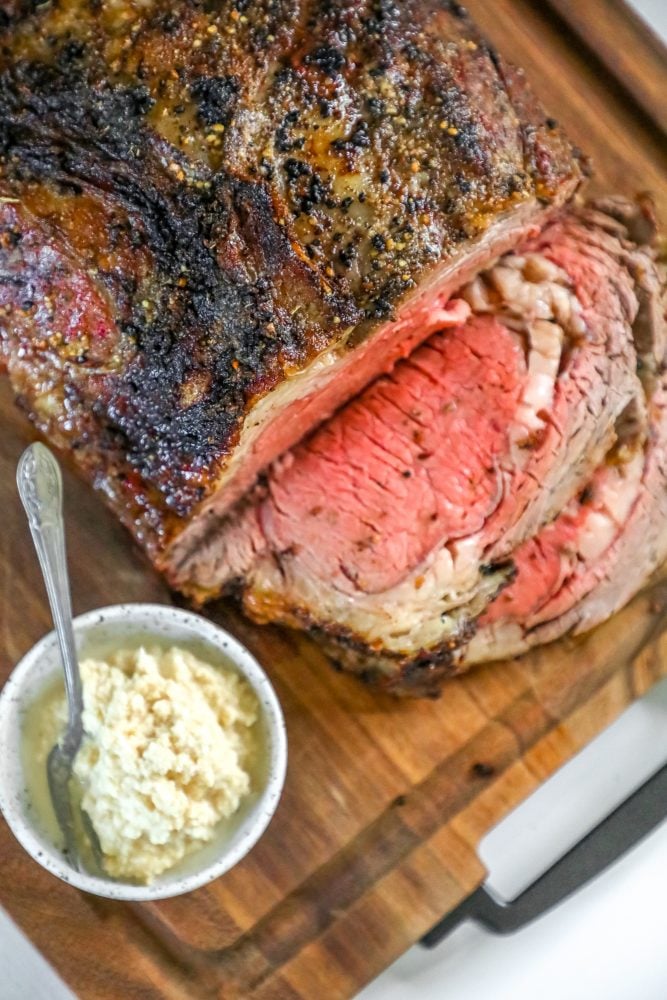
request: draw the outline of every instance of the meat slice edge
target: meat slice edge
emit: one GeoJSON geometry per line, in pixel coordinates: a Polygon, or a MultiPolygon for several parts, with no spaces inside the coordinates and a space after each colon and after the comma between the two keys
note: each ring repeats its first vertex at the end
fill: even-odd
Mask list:
{"type": "Polygon", "coordinates": [[[458,664],[470,666],[480,662],[517,656],[536,645],[556,640],[566,633],[578,634],[591,629],[620,609],[636,594],[651,573],[667,558],[667,379],[663,379],[651,402],[652,414],[648,447],[623,465],[603,466],[592,480],[581,501],[573,502],[556,521],[514,553],[518,577],[491,605],[469,643],[461,653],[458,664]]]}
{"type": "MultiPolygon", "coordinates": [[[[661,283],[649,252],[637,250],[616,220],[592,208],[557,220],[520,253],[511,255],[465,291],[466,300],[480,312],[467,326],[479,334],[486,322],[495,332],[488,345],[502,343],[492,310],[504,299],[504,337],[530,344],[529,327],[535,343],[523,352],[525,381],[522,400],[508,427],[507,469],[497,468],[499,485],[508,476],[505,490],[498,488],[487,537],[447,538],[429,558],[405,562],[408,572],[392,587],[371,587],[343,565],[337,576],[330,564],[314,575],[311,564],[319,559],[317,534],[310,535],[304,526],[317,504],[316,490],[306,498],[311,510],[299,506],[300,492],[316,479],[304,458],[327,465],[332,474],[322,476],[321,506],[325,511],[327,486],[335,493],[338,482],[352,499],[363,485],[364,461],[331,463],[336,438],[352,432],[344,426],[348,415],[371,413],[380,399],[397,416],[411,417],[409,405],[416,370],[438,383],[432,364],[445,344],[450,350],[462,336],[462,328],[435,336],[389,379],[381,380],[311,440],[282,462],[269,478],[268,497],[247,508],[216,541],[207,570],[240,590],[247,611],[259,620],[279,620],[339,636],[337,657],[352,667],[382,676],[389,686],[428,686],[432,679],[466,660],[462,650],[474,631],[476,618],[512,575],[510,556],[517,547],[557,514],[587,481],[608,452],[618,457],[620,428],[635,451],[644,449],[647,430],[645,391],[635,372],[637,365],[632,325],[641,320],[639,299],[635,294],[637,273],[655,292],[661,283]],[[290,501],[290,484],[294,485],[296,519],[292,531],[271,537],[271,522],[290,501]],[[419,615],[430,605],[431,632],[419,631],[419,615]],[[395,393],[404,372],[411,370],[407,398],[395,393]],[[531,456],[522,475],[517,475],[517,456],[531,456]],[[561,331],[559,346],[550,345],[546,332],[561,331]],[[553,315],[569,329],[565,338],[553,315]],[[442,601],[442,589],[448,587],[448,600],[442,601]],[[517,503],[523,492],[525,508],[517,503]]],[[[387,493],[399,523],[423,509],[418,477],[396,475],[402,461],[411,473],[414,455],[410,441],[384,455],[393,436],[378,429],[368,435],[378,453],[377,466],[371,462],[376,499],[387,493]]],[[[659,366],[663,331],[658,323],[650,346],[644,337],[641,363],[647,385],[659,366]]],[[[402,545],[391,533],[383,541],[376,568],[382,573],[396,561],[385,557],[402,545]]],[[[345,550],[345,533],[332,546],[336,555],[345,550]]],[[[442,442],[435,437],[435,461],[442,460],[442,442]]],[[[362,534],[351,540],[364,550],[362,534]]],[[[322,546],[327,546],[325,527],[321,527],[322,546]]],[[[347,461],[354,448],[341,452],[347,461]]],[[[368,532],[378,527],[369,519],[368,532]]]]}

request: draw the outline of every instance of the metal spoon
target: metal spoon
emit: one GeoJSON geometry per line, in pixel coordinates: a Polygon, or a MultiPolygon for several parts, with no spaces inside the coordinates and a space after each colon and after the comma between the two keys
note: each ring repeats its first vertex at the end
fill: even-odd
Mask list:
{"type": "Polygon", "coordinates": [[[50,752],[47,761],[48,784],[55,813],[65,841],[65,846],[70,862],[79,871],[83,870],[77,831],[81,826],[91,845],[94,867],[100,868],[101,852],[88,815],[73,805],[72,786],[73,764],[84,734],[82,718],[83,706],[82,687],[73,630],[70,591],[67,571],[62,503],[62,479],[59,466],[54,456],[43,444],[34,443],[24,451],[17,468],[18,490],[28,518],[30,529],[45,583],[62,659],[68,707],[68,722],[64,734],[50,752]]]}

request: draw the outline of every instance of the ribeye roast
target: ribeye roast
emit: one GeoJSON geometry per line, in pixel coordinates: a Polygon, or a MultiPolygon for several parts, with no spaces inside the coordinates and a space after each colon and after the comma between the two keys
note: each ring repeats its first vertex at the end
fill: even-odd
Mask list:
{"type": "Polygon", "coordinates": [[[545,117],[523,81],[482,39],[458,4],[431,0],[390,3],[383,0],[220,0],[216,3],[64,0],[46,5],[4,2],[0,16],[0,303],[5,360],[18,397],[39,428],[57,445],[69,450],[162,569],[184,560],[265,465],[449,318],[447,302],[453,290],[539,225],[578,186],[580,167],[554,121],[545,117]]]}
{"type": "Polygon", "coordinates": [[[0,17],[0,324],[4,357],[17,397],[41,431],[72,455],[173,584],[199,601],[234,590],[251,616],[315,629],[340,662],[396,691],[431,693],[441,677],[475,661],[511,654],[607,616],[632,594],[666,550],[664,350],[659,272],[648,247],[651,208],[615,200],[587,208],[564,208],[583,176],[580,159],[532,97],[520,72],[508,66],[480,36],[459,4],[442,0],[163,2],[97,4],[64,0],[59,4],[4,3],[0,17]]]}
{"type": "Polygon", "coordinates": [[[449,307],[463,318],[459,325],[432,337],[270,469],[263,486],[182,570],[176,584],[206,593],[225,587],[238,590],[251,617],[317,629],[340,662],[397,690],[432,691],[442,677],[476,661],[512,655],[573,628],[590,628],[628,600],[667,552],[667,416],[664,307],[661,277],[650,250],[631,241],[629,231],[646,229],[647,215],[622,201],[612,200],[586,208],[566,210],[534,237],[465,286],[449,307]]]}

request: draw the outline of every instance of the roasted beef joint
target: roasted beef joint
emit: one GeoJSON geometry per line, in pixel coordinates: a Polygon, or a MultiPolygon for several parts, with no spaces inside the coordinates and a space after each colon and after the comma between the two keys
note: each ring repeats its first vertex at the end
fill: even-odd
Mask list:
{"type": "Polygon", "coordinates": [[[447,303],[454,290],[541,224],[575,190],[582,171],[557,126],[536,104],[521,73],[511,68],[485,43],[458,4],[429,0],[401,3],[280,0],[98,4],[66,0],[55,5],[12,4],[0,19],[0,316],[4,357],[18,398],[42,432],[74,457],[162,569],[172,567],[190,556],[261,469],[433,331],[453,322],[447,303]]]}
{"type": "Polygon", "coordinates": [[[561,214],[539,233],[465,286],[449,308],[462,318],[457,326],[437,333],[270,469],[263,486],[180,571],[174,582],[197,593],[236,590],[252,618],[315,629],[342,663],[396,691],[433,691],[442,677],[477,661],[515,655],[534,644],[595,625],[627,601],[667,553],[667,415],[663,278],[648,247],[637,247],[630,232],[642,237],[647,215],[624,202],[614,200],[561,214]]]}
{"type": "Polygon", "coordinates": [[[651,207],[616,201],[568,208],[584,172],[581,159],[535,101],[523,77],[485,42],[459,4],[442,0],[197,2],[96,3],[74,0],[44,5],[11,1],[0,8],[0,346],[18,401],[44,436],[71,455],[174,586],[199,601],[232,591],[254,619],[313,629],[339,662],[394,691],[431,693],[446,674],[597,623],[626,601],[666,553],[664,330],[661,274],[650,247],[651,207]]]}

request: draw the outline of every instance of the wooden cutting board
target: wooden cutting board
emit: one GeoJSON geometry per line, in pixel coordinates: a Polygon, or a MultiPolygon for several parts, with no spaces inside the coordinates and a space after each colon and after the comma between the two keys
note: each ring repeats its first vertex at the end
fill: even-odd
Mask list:
{"type": "MultiPolygon", "coordinates": [[[[480,838],[506,813],[667,671],[667,640],[662,636],[667,580],[657,581],[611,622],[578,641],[567,640],[518,661],[490,666],[447,684],[440,701],[400,702],[377,696],[332,670],[311,640],[283,630],[254,628],[222,604],[209,612],[253,650],[273,678],[286,713],[291,751],[285,794],[267,835],[241,865],[216,883],[185,897],[149,905],[126,905],[86,897],[46,874],[24,854],[0,823],[0,901],[82,999],[236,997],[269,1000],[334,1000],[352,997],[484,879],[475,851],[480,838]]],[[[666,149],[657,122],[667,91],[667,67],[659,46],[617,2],[595,2],[600,17],[592,23],[575,14],[582,6],[557,0],[550,6],[528,0],[473,0],[470,9],[494,44],[526,69],[547,107],[595,161],[598,190],[654,190],[663,219],[667,220],[666,149]],[[589,32],[604,23],[604,39],[589,32]]],[[[0,506],[3,522],[0,538],[2,642],[1,678],[50,625],[45,597],[14,485],[15,463],[31,434],[4,384],[0,388],[0,506]]],[[[170,601],[169,594],[95,496],[72,476],[65,476],[70,559],[76,612],[119,601],[170,601]]]]}

